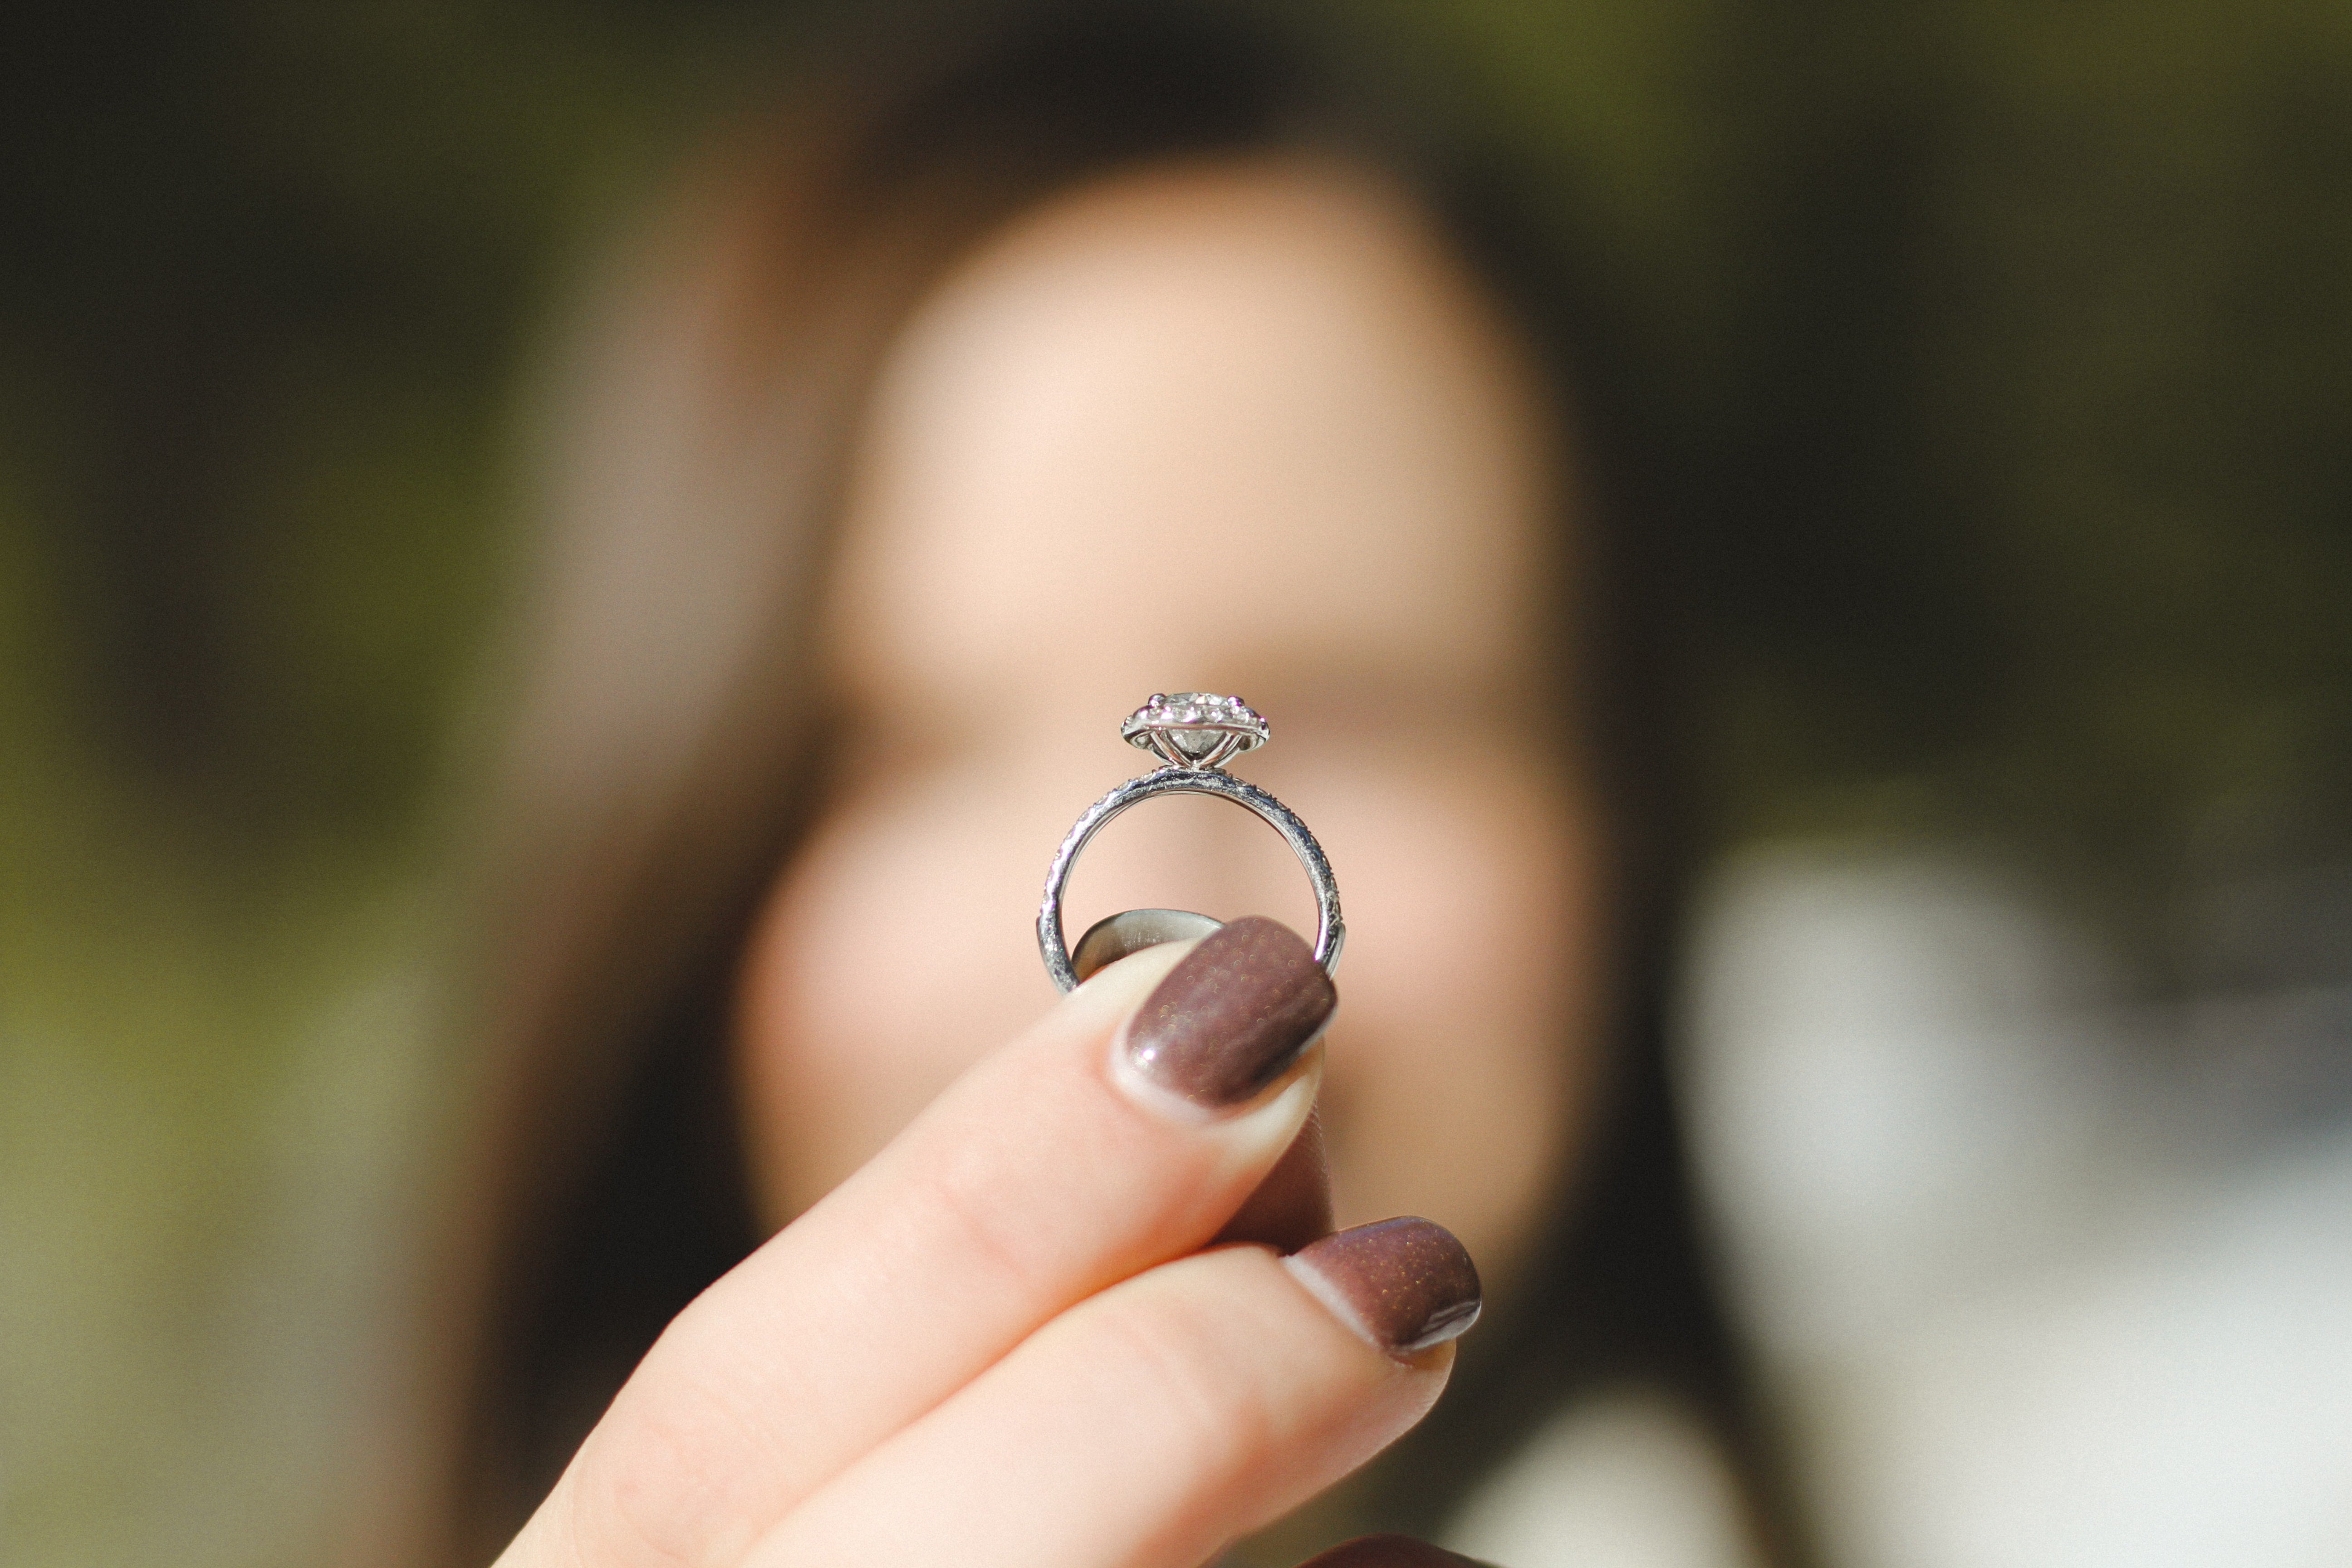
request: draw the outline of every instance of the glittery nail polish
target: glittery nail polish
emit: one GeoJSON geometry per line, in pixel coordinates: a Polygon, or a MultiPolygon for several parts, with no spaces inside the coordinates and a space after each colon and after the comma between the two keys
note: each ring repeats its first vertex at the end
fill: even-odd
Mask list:
{"type": "Polygon", "coordinates": [[[1301,1282],[1344,1322],[1385,1352],[1406,1357],[1458,1336],[1473,1326],[1481,1310],[1481,1289],[1475,1265],[1461,1243],[1445,1228],[1417,1217],[1399,1217],[1343,1230],[1311,1244],[1284,1260],[1301,1282]]]}
{"type": "Polygon", "coordinates": [[[1223,1109],[1248,1100],[1280,1075],[1320,1031],[1336,1004],[1336,991],[1306,942],[1276,921],[1245,916],[1209,934],[1164,977],[1128,1026],[1122,1047],[1133,1070],[1149,1081],[1207,1109],[1223,1109]]]}

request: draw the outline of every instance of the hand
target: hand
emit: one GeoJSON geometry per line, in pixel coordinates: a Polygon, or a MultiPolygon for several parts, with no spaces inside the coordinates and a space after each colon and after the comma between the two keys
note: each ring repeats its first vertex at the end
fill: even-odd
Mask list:
{"type": "MultiPolygon", "coordinates": [[[[1210,1246],[1280,1163],[1307,1121],[1321,1076],[1320,1032],[1337,998],[1303,942],[1274,921],[1252,919],[1115,963],[960,1079],[878,1156],[700,1297],[671,1323],[501,1562],[501,1568],[1192,1568],[1342,1477],[1412,1426],[1436,1399],[1478,1302],[1475,1271],[1451,1235],[1424,1220],[1391,1220],[1321,1238],[1286,1258],[1264,1245],[1210,1246]]],[[[1393,1539],[1339,1549],[1349,1564],[1415,1563],[1393,1539]]]]}

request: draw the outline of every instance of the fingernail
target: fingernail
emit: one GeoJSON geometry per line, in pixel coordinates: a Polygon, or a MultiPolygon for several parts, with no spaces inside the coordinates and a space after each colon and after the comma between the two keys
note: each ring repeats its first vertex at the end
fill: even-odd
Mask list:
{"type": "Polygon", "coordinates": [[[1475,1322],[1482,1306],[1481,1286],[1472,1258],[1452,1233],[1431,1222],[1408,1215],[1353,1227],[1319,1239],[1285,1259],[1286,1266],[1335,1315],[1382,1351],[1396,1356],[1409,1356],[1461,1335],[1475,1322]]]}
{"type": "Polygon", "coordinates": [[[1476,1562],[1402,1534],[1381,1534],[1360,1538],[1335,1547],[1304,1564],[1302,1568],[1485,1568],[1476,1562]]]}
{"type": "Polygon", "coordinates": [[[1263,917],[1244,917],[1207,935],[1164,977],[1128,1026],[1123,1047],[1129,1066],[1147,1081],[1206,1109],[1222,1109],[1245,1102],[1281,1075],[1321,1029],[1336,1004],[1336,991],[1307,944],[1282,924],[1263,917]]]}

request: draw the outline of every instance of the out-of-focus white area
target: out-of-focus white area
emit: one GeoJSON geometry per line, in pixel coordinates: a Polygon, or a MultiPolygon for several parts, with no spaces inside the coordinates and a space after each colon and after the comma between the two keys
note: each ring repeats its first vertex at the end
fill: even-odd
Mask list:
{"type": "Polygon", "coordinates": [[[2163,1005],[2125,1004],[2097,952],[1998,879],[1955,863],[1869,861],[1783,850],[1748,857],[1720,877],[1706,915],[1690,986],[1682,1075],[1703,1171],[1742,1311],[1789,1420],[1832,1561],[1859,1568],[2159,1568],[2224,1563],[2281,1568],[2352,1563],[2352,953],[2313,940],[2342,897],[2323,879],[2256,888],[2211,910],[2212,982],[2200,994],[2163,1005]]]}
{"type": "Polygon", "coordinates": [[[1446,1535],[1448,1549],[1510,1568],[1744,1568],[1748,1562],[1732,1482],[1710,1441],[1689,1415],[1664,1399],[1627,1391],[1582,1403],[1555,1417],[1509,1464],[1479,1486],[1446,1535]]]}

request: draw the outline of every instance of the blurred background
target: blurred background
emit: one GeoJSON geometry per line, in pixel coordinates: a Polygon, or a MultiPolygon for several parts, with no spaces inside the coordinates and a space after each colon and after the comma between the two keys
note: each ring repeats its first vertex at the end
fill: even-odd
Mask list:
{"type": "MultiPolygon", "coordinates": [[[[1678,529],[1714,889],[1698,916],[1685,1068],[1726,1249],[1842,1563],[2341,1562],[2352,1520],[2352,10],[2298,0],[1755,5],[1745,0],[1359,0],[1309,16],[1423,69],[1433,100],[1530,174],[1580,268],[1559,286],[1591,325],[1591,378],[1678,529]]],[[[229,1],[21,16],[0,59],[0,1562],[266,1565],[311,1561],[367,1443],[363,1412],[446,1073],[425,1030],[440,888],[487,642],[512,586],[516,447],[540,348],[582,270],[686,147],[774,95],[807,31],[839,7],[727,0],[428,0],[326,6],[229,1]]],[[[1540,1568],[1540,1541],[1483,1549],[1540,1568]]]]}

